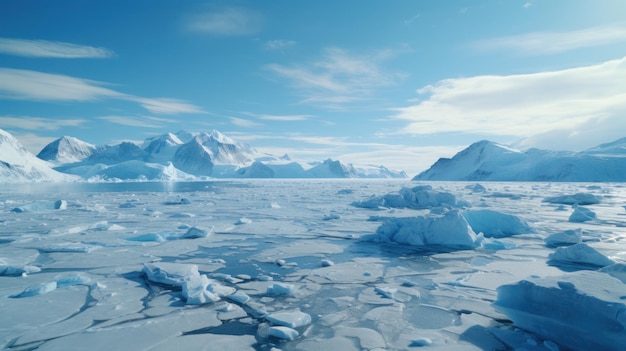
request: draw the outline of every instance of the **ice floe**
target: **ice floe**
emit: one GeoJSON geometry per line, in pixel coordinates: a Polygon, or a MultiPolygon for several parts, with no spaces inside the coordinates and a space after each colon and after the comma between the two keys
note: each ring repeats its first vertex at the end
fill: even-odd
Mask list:
{"type": "Polygon", "coordinates": [[[595,267],[602,267],[610,265],[615,262],[588,245],[583,243],[579,243],[571,246],[563,247],[558,247],[555,252],[549,255],[549,262],[556,265],[562,264],[579,265],[595,267]]]}
{"type": "Polygon", "coordinates": [[[624,302],[626,287],[622,282],[604,273],[589,271],[579,271],[562,276],[540,278],[524,280],[514,284],[503,285],[497,289],[498,295],[493,307],[505,314],[519,327],[534,333],[546,340],[552,342],[551,346],[561,345],[574,350],[606,350],[613,351],[622,350],[626,342],[626,306],[624,302]]]}
{"type": "Polygon", "coordinates": [[[432,186],[428,185],[421,185],[411,188],[403,188],[397,193],[392,193],[381,196],[374,196],[366,200],[351,203],[356,207],[378,209],[376,208],[401,208],[424,209],[435,207],[439,207],[460,208],[469,207],[469,203],[456,197],[452,193],[433,190],[432,186]]]}

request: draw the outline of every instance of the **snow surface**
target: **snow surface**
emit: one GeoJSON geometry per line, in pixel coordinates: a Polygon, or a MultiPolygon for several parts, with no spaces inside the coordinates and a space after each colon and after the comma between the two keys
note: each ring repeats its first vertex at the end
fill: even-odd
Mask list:
{"type": "Polygon", "coordinates": [[[626,191],[622,183],[480,183],[453,182],[421,184],[396,180],[273,180],[269,179],[178,183],[152,183],[0,184],[0,349],[29,350],[160,350],[183,349],[284,350],[405,350],[428,349],[465,350],[621,350],[626,341],[626,210],[626,191]],[[598,215],[595,220],[577,223],[568,221],[571,212],[583,205],[546,202],[542,199],[580,193],[591,194],[602,201],[584,206],[598,215]],[[402,206],[354,206],[372,199],[402,199],[402,206]],[[422,192],[433,195],[428,205],[416,205],[420,196],[403,196],[422,192]],[[481,233],[476,229],[489,223],[498,225],[481,233]]]}

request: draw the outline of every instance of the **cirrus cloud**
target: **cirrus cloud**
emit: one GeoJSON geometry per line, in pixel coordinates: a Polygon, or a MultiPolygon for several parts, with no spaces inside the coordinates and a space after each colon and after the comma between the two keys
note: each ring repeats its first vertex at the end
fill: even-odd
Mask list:
{"type": "Polygon", "coordinates": [[[108,88],[104,87],[105,83],[96,81],[64,75],[47,73],[37,71],[7,68],[0,68],[0,99],[32,100],[37,101],[78,101],[85,102],[106,99],[114,99],[135,102],[152,113],[163,114],[206,113],[202,108],[182,100],[167,98],[148,98],[127,94],[108,88]]]}
{"type": "Polygon", "coordinates": [[[104,48],[80,45],[70,43],[54,41],[7,38],[0,38],[0,53],[26,57],[65,58],[108,58],[114,56],[114,52],[104,48]]]}
{"type": "Polygon", "coordinates": [[[240,36],[253,34],[257,32],[261,29],[262,17],[258,12],[244,7],[226,7],[224,8],[201,12],[188,16],[186,25],[188,30],[201,33],[220,36],[240,36]]]}
{"type": "Polygon", "coordinates": [[[482,40],[470,43],[470,47],[479,51],[489,51],[504,50],[517,52],[526,55],[531,55],[554,54],[582,48],[588,48],[626,42],[626,25],[620,24],[611,24],[613,25],[598,26],[579,30],[559,32],[539,32],[510,36],[500,37],[482,40]]]}

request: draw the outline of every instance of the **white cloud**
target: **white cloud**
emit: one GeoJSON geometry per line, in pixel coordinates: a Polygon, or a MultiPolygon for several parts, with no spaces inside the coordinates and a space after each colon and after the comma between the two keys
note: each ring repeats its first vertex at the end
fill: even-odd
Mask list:
{"type": "Polygon", "coordinates": [[[78,45],[70,43],[53,41],[39,40],[16,39],[10,38],[0,38],[0,53],[26,57],[66,58],[106,58],[114,56],[114,52],[108,49],[89,46],[78,45]]]}
{"type": "Polygon", "coordinates": [[[103,120],[104,120],[110,123],[127,126],[147,128],[162,128],[163,126],[162,121],[153,119],[148,117],[141,117],[119,116],[102,116],[97,118],[103,120]]]}
{"type": "Polygon", "coordinates": [[[9,127],[27,130],[57,130],[66,127],[76,127],[85,123],[86,119],[62,119],[52,118],[30,117],[24,116],[20,117],[4,116],[0,116],[0,125],[4,128],[9,128],[9,127]]]}
{"type": "Polygon", "coordinates": [[[540,32],[481,40],[476,42],[470,43],[470,47],[479,51],[512,51],[528,55],[538,55],[559,53],[582,48],[586,48],[616,44],[617,43],[626,42],[626,25],[621,24],[619,25],[609,25],[593,27],[585,29],[565,32],[540,32]]]}
{"type": "Polygon", "coordinates": [[[164,98],[147,98],[126,94],[102,86],[106,83],[64,75],[45,73],[36,71],[6,68],[0,68],[0,98],[26,100],[51,101],[92,101],[104,99],[113,99],[131,101],[139,104],[150,112],[160,114],[205,113],[201,108],[181,100],[164,98]]]}
{"type": "Polygon", "coordinates": [[[391,57],[389,50],[367,56],[355,56],[342,49],[336,48],[327,48],[321,59],[312,63],[288,66],[277,64],[272,64],[265,66],[268,70],[290,81],[292,85],[296,87],[304,98],[302,102],[336,107],[369,97],[380,87],[393,85],[402,77],[398,74],[388,73],[379,67],[379,61],[391,57]]]}
{"type": "Polygon", "coordinates": [[[604,120],[608,117],[617,116],[621,118],[626,114],[626,57],[591,66],[541,73],[504,76],[479,76],[467,78],[447,79],[425,87],[417,91],[424,99],[413,105],[396,109],[395,119],[409,122],[402,132],[419,135],[449,132],[456,132],[506,136],[526,137],[554,130],[567,130],[604,120]]]}
{"type": "Polygon", "coordinates": [[[260,120],[275,121],[287,122],[298,121],[302,121],[310,119],[314,117],[313,115],[276,115],[264,114],[260,114],[245,112],[246,115],[256,118],[260,120]]]}
{"type": "Polygon", "coordinates": [[[152,113],[159,114],[170,114],[193,113],[207,113],[199,107],[182,100],[166,98],[149,98],[133,97],[129,99],[139,103],[146,109],[152,113]]]}
{"type": "Polygon", "coordinates": [[[296,42],[292,40],[269,40],[264,43],[263,47],[267,50],[279,50],[288,47],[295,46],[296,42]]]}
{"type": "Polygon", "coordinates": [[[0,68],[0,97],[6,97],[15,99],[38,100],[51,100],[84,101],[94,100],[102,98],[125,98],[126,95],[107,88],[102,87],[103,83],[64,75],[52,74],[28,70],[5,68],[0,68]]]}
{"type": "Polygon", "coordinates": [[[525,9],[527,9],[535,5],[534,4],[534,3],[529,1],[525,3],[521,6],[525,9]]]}
{"type": "Polygon", "coordinates": [[[187,29],[198,32],[221,36],[237,36],[254,34],[261,29],[262,20],[262,16],[253,10],[241,7],[226,7],[226,8],[211,10],[192,15],[188,18],[187,29]]]}
{"type": "Polygon", "coordinates": [[[260,125],[259,123],[245,119],[242,118],[230,117],[231,123],[238,126],[248,128],[256,127],[260,125]]]}

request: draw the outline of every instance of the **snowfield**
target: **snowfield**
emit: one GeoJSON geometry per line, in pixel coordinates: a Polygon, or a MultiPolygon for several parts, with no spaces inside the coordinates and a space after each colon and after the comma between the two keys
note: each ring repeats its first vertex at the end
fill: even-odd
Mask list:
{"type": "Polygon", "coordinates": [[[626,183],[558,183],[412,182],[405,180],[284,180],[240,179],[183,183],[104,183],[0,184],[0,347],[9,350],[342,350],[622,350],[626,342],[626,183]]]}

